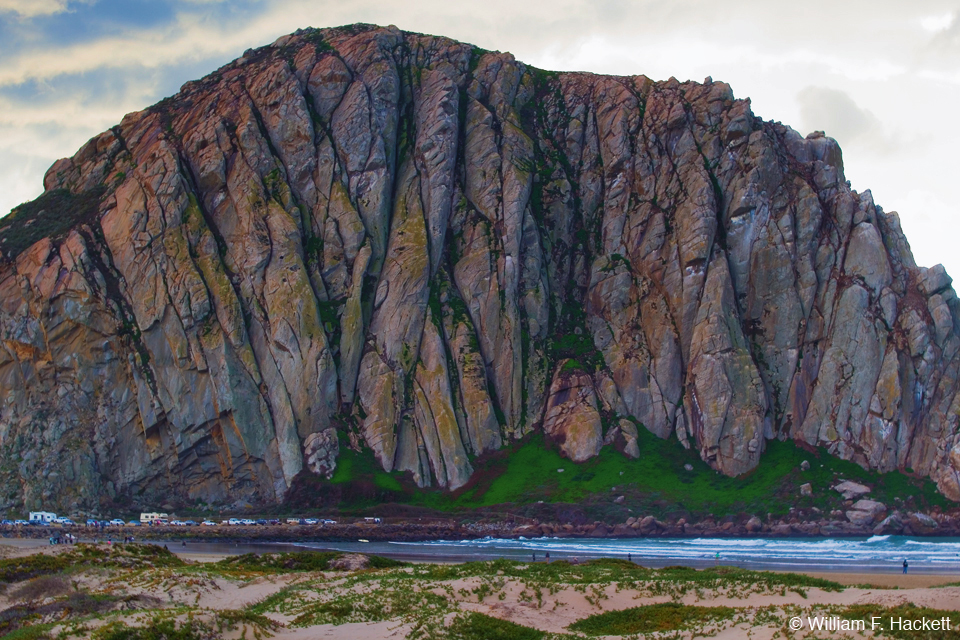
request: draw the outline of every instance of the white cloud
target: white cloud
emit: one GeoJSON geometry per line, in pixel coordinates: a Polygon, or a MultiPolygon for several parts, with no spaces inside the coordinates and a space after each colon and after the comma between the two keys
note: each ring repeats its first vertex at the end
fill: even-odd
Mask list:
{"type": "Polygon", "coordinates": [[[928,32],[934,33],[946,30],[954,23],[955,16],[952,12],[940,15],[923,16],[918,21],[921,27],[928,32]]]}
{"type": "Polygon", "coordinates": [[[0,14],[11,12],[25,18],[55,14],[67,10],[68,0],[0,0],[0,14]]]}

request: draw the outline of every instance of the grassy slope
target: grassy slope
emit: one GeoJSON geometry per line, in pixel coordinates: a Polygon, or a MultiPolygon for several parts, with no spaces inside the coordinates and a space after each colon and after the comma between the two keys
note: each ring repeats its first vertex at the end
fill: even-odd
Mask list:
{"type": "Polygon", "coordinates": [[[34,200],[20,205],[12,210],[10,214],[0,219],[0,259],[4,256],[15,257],[38,241],[46,237],[58,240],[67,236],[71,230],[80,224],[94,219],[98,211],[100,201],[106,191],[106,187],[100,186],[77,196],[65,190],[47,191],[34,200]]]}
{"type": "Polygon", "coordinates": [[[817,507],[826,510],[842,507],[840,495],[830,489],[840,478],[860,481],[874,488],[871,497],[894,507],[902,503],[914,508],[949,507],[950,503],[936,492],[934,484],[926,479],[915,479],[898,472],[878,474],[820,451],[805,451],[792,442],[770,441],[758,468],[743,477],[729,478],[712,470],[692,451],[684,450],[678,442],[661,440],[640,428],[641,457],[635,461],[606,446],[598,457],[581,464],[574,464],[540,436],[534,436],[505,449],[474,461],[475,473],[469,485],[452,494],[435,488],[417,489],[405,474],[383,472],[368,449],[358,453],[343,446],[334,478],[316,489],[328,494],[331,486],[339,489],[339,507],[350,512],[390,501],[449,513],[503,505],[532,505],[538,502],[584,504],[587,511],[597,515],[625,516],[631,507],[633,513],[688,513],[701,516],[709,513],[717,517],[744,512],[781,515],[793,508],[817,507]],[[800,497],[799,486],[808,482],[813,485],[814,497],[800,497]],[[626,495],[625,505],[613,505],[614,496],[626,495]],[[799,471],[803,459],[812,463],[810,471],[799,471]],[[687,463],[694,469],[686,472],[687,463]]]}

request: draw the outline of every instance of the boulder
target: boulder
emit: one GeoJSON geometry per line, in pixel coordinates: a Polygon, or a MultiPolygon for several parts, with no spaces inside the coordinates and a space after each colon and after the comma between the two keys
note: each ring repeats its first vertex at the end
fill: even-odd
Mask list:
{"type": "Polygon", "coordinates": [[[894,513],[885,518],[873,528],[873,533],[876,535],[895,535],[900,533],[903,531],[904,525],[898,514],[894,513]]]}
{"type": "Polygon", "coordinates": [[[590,376],[578,369],[566,366],[571,362],[566,360],[558,364],[557,370],[550,388],[543,425],[544,432],[558,444],[565,455],[575,462],[583,462],[598,454],[603,443],[602,434],[602,426],[597,401],[597,396],[590,376]]]}
{"type": "Polygon", "coordinates": [[[852,505],[851,509],[846,511],[845,515],[850,522],[859,526],[866,526],[871,525],[886,512],[886,507],[881,503],[872,500],[862,499],[852,505]]]}
{"type": "Polygon", "coordinates": [[[806,483],[800,486],[800,494],[803,496],[809,497],[813,495],[813,492],[811,483],[806,483]]]}
{"type": "Polygon", "coordinates": [[[746,522],[745,527],[747,531],[753,533],[758,532],[763,528],[762,522],[759,517],[753,516],[746,522]]]}
{"type": "Polygon", "coordinates": [[[865,485],[850,481],[844,481],[832,488],[842,494],[845,500],[849,500],[858,498],[871,492],[871,489],[865,485]]]}
{"type": "Polygon", "coordinates": [[[917,531],[922,532],[935,530],[939,528],[939,523],[931,517],[925,514],[917,512],[909,515],[909,523],[912,528],[917,531]]]}
{"type": "Polygon", "coordinates": [[[304,441],[303,446],[307,469],[328,479],[331,478],[336,467],[336,459],[339,453],[339,446],[337,433],[333,428],[309,435],[304,441]]]}
{"type": "Polygon", "coordinates": [[[635,459],[639,458],[640,454],[638,439],[638,433],[636,425],[632,421],[622,418],[619,422],[619,430],[624,440],[623,453],[629,457],[635,459]]]}

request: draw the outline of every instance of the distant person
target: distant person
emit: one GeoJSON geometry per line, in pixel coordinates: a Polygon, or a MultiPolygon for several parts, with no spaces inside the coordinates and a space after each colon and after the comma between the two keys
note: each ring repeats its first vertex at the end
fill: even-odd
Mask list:
{"type": "Polygon", "coordinates": [[[628,552],[628,562],[632,562],[632,557],[631,553],[628,552]]]}
{"type": "Polygon", "coordinates": [[[550,563],[550,554],[551,553],[547,552],[545,554],[545,559],[547,563],[550,563]]]}
{"type": "Polygon", "coordinates": [[[536,555],[534,552],[532,555],[532,560],[535,564],[536,560],[536,555]]]}
{"type": "Polygon", "coordinates": [[[903,568],[902,573],[907,575],[908,571],[908,563],[907,559],[904,559],[902,566],[903,568]]]}
{"type": "Polygon", "coordinates": [[[718,567],[720,558],[720,553],[718,552],[716,552],[715,559],[715,563],[718,567]]]}
{"type": "Polygon", "coordinates": [[[186,544],[184,540],[182,543],[182,547],[185,548],[186,546],[186,544]]]}

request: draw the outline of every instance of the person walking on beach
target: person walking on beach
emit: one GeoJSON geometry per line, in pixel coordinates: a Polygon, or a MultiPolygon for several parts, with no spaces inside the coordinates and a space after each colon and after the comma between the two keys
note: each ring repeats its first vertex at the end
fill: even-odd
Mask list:
{"type": "Polygon", "coordinates": [[[908,563],[907,559],[904,559],[903,564],[903,569],[902,573],[907,575],[908,571],[908,563]]]}

